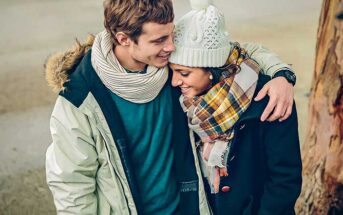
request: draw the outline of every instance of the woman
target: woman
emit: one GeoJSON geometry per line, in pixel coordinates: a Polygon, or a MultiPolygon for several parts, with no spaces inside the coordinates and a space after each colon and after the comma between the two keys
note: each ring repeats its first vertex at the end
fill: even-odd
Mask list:
{"type": "Polygon", "coordinates": [[[181,89],[180,103],[188,117],[188,125],[198,136],[198,151],[202,166],[203,176],[208,180],[208,195],[213,211],[217,214],[294,214],[294,204],[301,191],[301,160],[298,137],[296,112],[294,106],[291,117],[282,122],[262,122],[258,119],[267,103],[267,99],[257,102],[253,101],[254,96],[270,78],[260,73],[260,66],[249,57],[245,50],[236,43],[231,43],[225,30],[224,18],[217,8],[205,1],[191,1],[193,10],[182,17],[175,27],[175,37],[174,41],[176,48],[170,59],[170,66],[173,72],[172,85],[181,89]]]}

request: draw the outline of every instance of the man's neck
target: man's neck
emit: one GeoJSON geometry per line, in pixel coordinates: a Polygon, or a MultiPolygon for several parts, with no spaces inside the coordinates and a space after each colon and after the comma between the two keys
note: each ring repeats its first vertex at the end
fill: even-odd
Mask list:
{"type": "Polygon", "coordinates": [[[114,53],[122,67],[123,67],[128,70],[133,71],[142,71],[145,69],[146,65],[145,63],[139,62],[132,58],[127,49],[128,48],[119,45],[114,47],[114,53]]]}

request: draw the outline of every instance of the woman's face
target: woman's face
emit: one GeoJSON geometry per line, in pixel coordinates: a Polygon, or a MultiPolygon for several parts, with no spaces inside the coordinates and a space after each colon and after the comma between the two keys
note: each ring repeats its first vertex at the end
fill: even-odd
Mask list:
{"type": "Polygon", "coordinates": [[[202,68],[194,67],[188,67],[175,64],[170,64],[170,66],[173,72],[172,81],[172,85],[175,87],[180,87],[181,89],[182,94],[186,97],[191,98],[195,96],[200,95],[205,91],[211,87],[211,82],[210,77],[211,73],[206,71],[202,68]]]}

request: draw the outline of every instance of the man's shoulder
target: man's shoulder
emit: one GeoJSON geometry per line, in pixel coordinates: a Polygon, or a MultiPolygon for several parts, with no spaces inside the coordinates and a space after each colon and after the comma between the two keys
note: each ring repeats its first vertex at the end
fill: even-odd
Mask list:
{"type": "Polygon", "coordinates": [[[72,103],[77,107],[79,107],[87,96],[91,89],[92,84],[96,75],[91,63],[91,50],[89,50],[82,58],[80,62],[76,67],[75,65],[75,69],[69,72],[68,77],[68,81],[65,82],[63,86],[63,90],[60,91],[59,95],[65,98],[72,103]]]}
{"type": "Polygon", "coordinates": [[[79,63],[75,66],[73,70],[69,71],[68,75],[69,79],[68,80],[65,84],[72,82],[84,82],[89,81],[90,77],[91,74],[94,70],[91,63],[91,50],[90,50],[84,54],[79,63]]]}

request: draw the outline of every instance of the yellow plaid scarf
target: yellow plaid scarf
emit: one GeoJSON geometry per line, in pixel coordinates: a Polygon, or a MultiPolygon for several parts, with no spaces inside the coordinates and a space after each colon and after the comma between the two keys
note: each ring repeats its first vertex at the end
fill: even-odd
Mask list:
{"type": "Polygon", "coordinates": [[[239,66],[240,70],[234,74],[227,77],[223,77],[221,81],[214,86],[204,95],[192,98],[188,98],[181,96],[180,100],[184,111],[186,112],[189,120],[189,125],[200,137],[203,142],[210,142],[217,139],[224,140],[232,139],[233,135],[232,127],[239,118],[250,105],[255,89],[260,69],[256,62],[249,58],[245,50],[240,48],[239,46],[235,46],[229,56],[227,63],[224,67],[235,65],[239,66]]]}
{"type": "MultiPolygon", "coordinates": [[[[226,158],[229,151],[229,147],[234,136],[234,131],[233,127],[240,117],[247,109],[252,101],[258,78],[260,68],[256,62],[249,57],[245,50],[239,47],[236,43],[228,58],[227,63],[221,69],[223,70],[220,82],[215,85],[204,95],[192,98],[180,97],[180,102],[183,109],[187,114],[189,127],[198,134],[204,144],[211,144],[209,155],[206,160],[209,167],[213,167],[226,168],[226,158]],[[231,68],[239,69],[232,75],[231,68]]],[[[213,178],[209,179],[210,185],[213,178]]]]}

